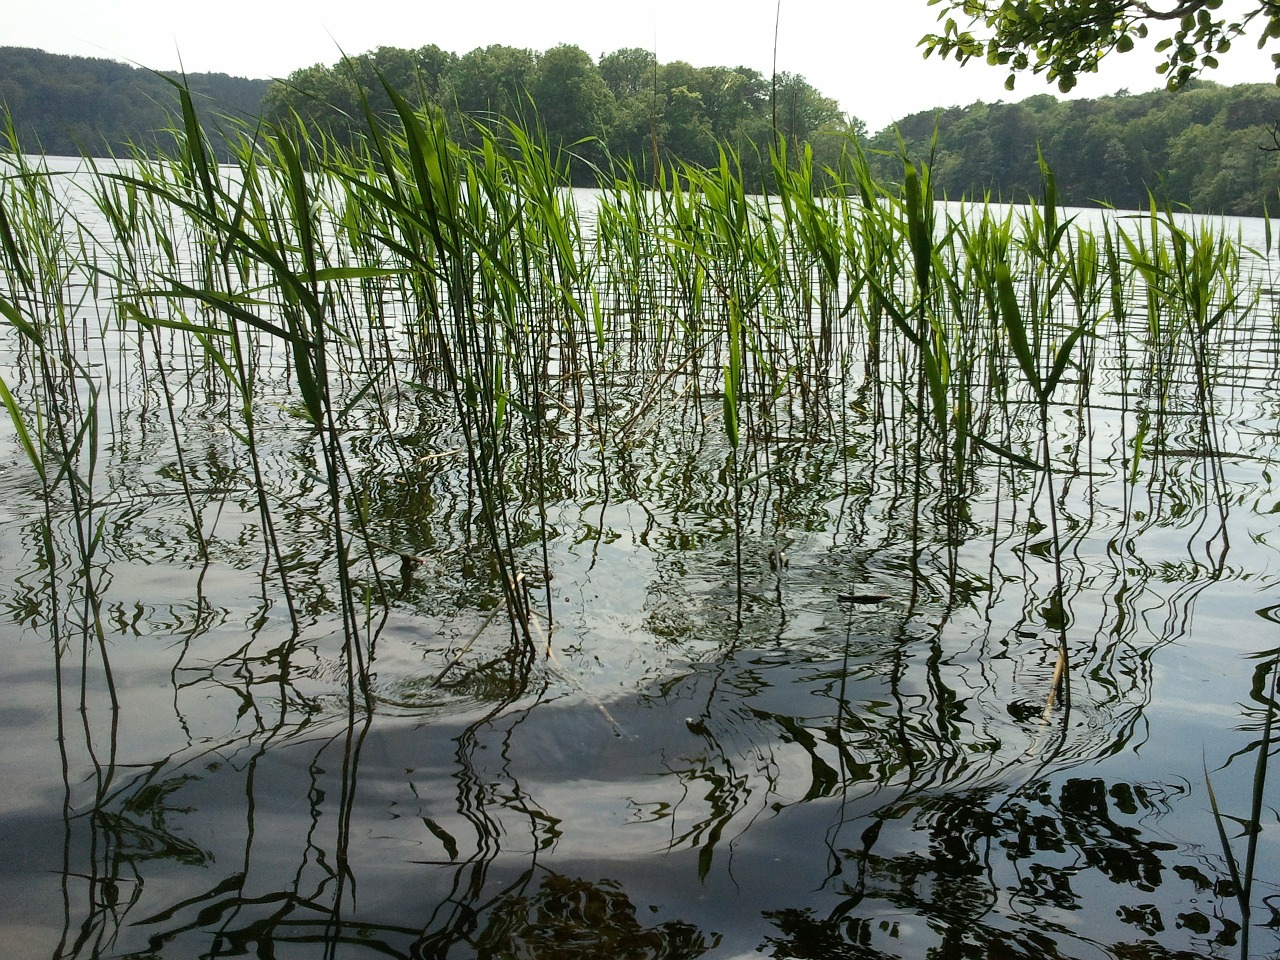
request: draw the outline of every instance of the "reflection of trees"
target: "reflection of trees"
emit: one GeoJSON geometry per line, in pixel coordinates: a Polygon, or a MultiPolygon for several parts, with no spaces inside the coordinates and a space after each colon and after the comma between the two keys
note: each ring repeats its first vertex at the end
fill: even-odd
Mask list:
{"type": "Polygon", "coordinates": [[[911,810],[895,805],[864,835],[862,848],[840,850],[846,866],[837,904],[825,916],[811,908],[779,910],[769,916],[782,935],[768,938],[777,958],[946,956],[959,958],[1079,956],[1082,947],[1115,956],[1164,958],[1223,955],[1236,944],[1239,927],[1214,909],[1208,914],[1194,910],[1170,917],[1154,902],[1229,902],[1230,893],[1181,855],[1177,845],[1151,836],[1140,825],[1165,812],[1186,788],[1071,778],[1060,781],[1037,780],[1001,804],[990,791],[971,791],[910,801],[911,810]],[[876,854],[881,824],[913,821],[919,848],[895,854],[876,854]],[[1076,921],[1097,892],[1077,890],[1077,883],[1092,887],[1099,875],[1110,881],[1115,920],[1093,912],[1084,928],[1076,921]],[[1207,953],[1193,953],[1161,945],[1160,936],[1177,928],[1191,930],[1207,953]]]}
{"type": "Polygon", "coordinates": [[[390,787],[405,793],[403,766],[371,778],[367,770],[368,724],[319,723],[274,731],[242,743],[174,758],[127,779],[89,815],[68,820],[67,931],[59,956],[274,955],[288,947],[324,946],[325,954],[407,957],[614,957],[661,960],[694,958],[717,946],[718,939],[679,919],[644,924],[622,883],[611,879],[591,881],[550,870],[539,863],[553,849],[561,827],[489,748],[509,739],[528,714],[521,709],[501,720],[496,709],[456,732],[452,767],[423,782],[432,794],[454,789],[453,815],[422,815],[417,847],[428,842],[443,854],[415,864],[369,860],[370,836],[386,816],[382,808],[361,800],[359,786],[377,796],[390,787]],[[520,820],[533,843],[521,842],[520,820]]]}
{"type": "MultiPolygon", "coordinates": [[[[670,921],[646,928],[636,919],[636,909],[619,884],[609,880],[594,882],[547,872],[531,892],[525,886],[496,902],[488,912],[487,921],[466,939],[477,956],[526,960],[594,960],[605,957],[627,960],[692,960],[718,945],[718,936],[709,939],[694,926],[680,921],[670,921]]],[[[415,956],[442,958],[448,954],[449,943],[438,936],[423,940],[415,950],[415,956]]]]}

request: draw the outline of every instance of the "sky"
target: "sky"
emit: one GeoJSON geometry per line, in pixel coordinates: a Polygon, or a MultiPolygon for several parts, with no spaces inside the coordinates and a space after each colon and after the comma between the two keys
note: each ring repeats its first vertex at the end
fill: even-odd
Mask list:
{"type": "MultiPolygon", "coordinates": [[[[53,53],[109,58],[155,69],[221,73],[254,78],[283,77],[297,69],[383,46],[416,47],[432,43],[457,54],[494,43],[543,50],[564,42],[580,46],[594,57],[628,46],[654,50],[660,62],[683,60],[698,66],[749,66],[767,76],[773,70],[777,24],[776,68],[801,75],[875,132],[908,114],[933,108],[1018,99],[1055,90],[1040,77],[1022,76],[1014,92],[1004,90],[1005,71],[976,62],[961,67],[953,61],[925,60],[917,44],[922,35],[936,29],[937,8],[922,0],[841,0],[732,0],[657,0],[616,6],[600,0],[486,0],[445,3],[434,0],[221,0],[216,4],[175,3],[170,0],[0,0],[0,45],[38,48],[53,53]]],[[[1073,96],[1103,96],[1124,88],[1135,94],[1161,86],[1153,55],[1138,51],[1104,61],[1100,74],[1082,79],[1073,96]]],[[[1237,44],[1210,78],[1223,84],[1275,81],[1268,55],[1249,44],[1237,44]]]]}

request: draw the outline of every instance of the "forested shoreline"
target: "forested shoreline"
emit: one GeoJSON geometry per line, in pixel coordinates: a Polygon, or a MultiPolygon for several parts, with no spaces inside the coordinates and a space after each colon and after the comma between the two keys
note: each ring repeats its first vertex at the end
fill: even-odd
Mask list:
{"type": "Polygon", "coordinates": [[[167,133],[178,106],[176,82],[184,82],[196,98],[214,141],[218,140],[214,124],[219,114],[251,119],[259,114],[270,80],[236,78],[223,74],[180,74],[156,72],[105,59],[65,56],[28,48],[0,47],[0,106],[7,110],[22,150],[64,156],[126,154],[132,144],[150,151],[160,137],[171,143],[167,133]]]}
{"type": "MultiPolygon", "coordinates": [[[[1017,200],[1036,195],[1040,187],[1037,147],[1053,170],[1062,202],[1074,206],[1110,205],[1122,209],[1145,208],[1152,201],[1208,214],[1260,215],[1265,207],[1274,213],[1280,188],[1280,145],[1275,134],[1280,117],[1280,89],[1270,83],[1227,86],[1196,80],[1179,90],[1064,101],[1044,93],[1015,103],[977,104],[912,114],[869,140],[872,151],[899,151],[899,135],[911,155],[926,156],[934,149],[934,181],[947,196],[1017,200]]],[[[891,174],[893,165],[874,153],[872,163],[882,176],[891,174]]]]}
{"type": "Polygon", "coordinates": [[[1205,213],[1256,215],[1278,206],[1280,167],[1275,125],[1280,119],[1280,90],[1269,84],[1226,86],[1196,80],[1180,90],[1065,101],[1044,93],[1017,102],[952,106],[909,115],[873,135],[858,118],[794,73],[769,77],[749,68],[662,63],[642,47],[618,50],[595,59],[578,47],[562,45],[543,52],[496,45],[457,55],[431,45],[412,50],[384,47],[328,65],[306,67],[281,80],[242,79],[221,74],[162,74],[106,60],[56,55],[26,48],[0,47],[0,96],[21,149],[52,154],[123,154],[134,145],[145,150],[168,137],[177,100],[173,81],[185,82],[194,95],[214,151],[225,152],[225,136],[240,136],[260,118],[277,124],[295,117],[341,142],[366,125],[366,110],[384,114],[391,109],[382,78],[416,104],[436,104],[462,142],[479,139],[478,125],[492,127],[510,120],[539,129],[551,146],[573,152],[575,182],[593,183],[599,171],[621,163],[652,179],[655,166],[683,163],[712,166],[725,145],[740,159],[745,179],[770,189],[770,152],[783,142],[795,156],[807,144],[819,168],[839,169],[841,152],[856,141],[879,176],[893,178],[901,151],[932,162],[934,185],[944,197],[1020,201],[1039,192],[1038,154],[1053,168],[1063,204],[1139,208],[1155,202],[1205,213]]]}

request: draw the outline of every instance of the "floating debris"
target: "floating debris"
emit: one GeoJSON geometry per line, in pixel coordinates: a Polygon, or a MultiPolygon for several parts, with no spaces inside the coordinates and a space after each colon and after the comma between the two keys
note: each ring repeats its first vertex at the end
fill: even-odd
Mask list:
{"type": "Polygon", "coordinates": [[[844,603],[869,605],[870,604],[878,604],[890,599],[890,595],[870,593],[847,592],[838,594],[837,597],[838,602],[844,603]]]}
{"type": "Polygon", "coordinates": [[[711,736],[711,732],[704,721],[691,717],[685,717],[685,723],[690,732],[700,736],[711,736]]]}

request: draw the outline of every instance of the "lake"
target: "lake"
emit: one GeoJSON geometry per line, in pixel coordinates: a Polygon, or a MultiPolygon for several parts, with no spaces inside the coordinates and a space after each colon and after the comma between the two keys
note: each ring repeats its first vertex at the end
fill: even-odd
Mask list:
{"type": "MultiPolygon", "coordinates": [[[[43,481],[12,418],[0,424],[0,769],[0,938],[8,957],[1126,958],[1267,957],[1280,951],[1280,826],[1267,770],[1280,650],[1280,384],[1274,268],[1264,221],[1177,219],[1238,244],[1241,262],[1211,271],[1223,317],[1181,341],[1152,327],[1174,311],[1148,297],[1174,274],[1132,270],[1142,251],[1117,244],[1124,288],[1098,281],[1098,316],[1044,406],[1043,437],[1015,358],[987,365],[1000,326],[946,326],[978,300],[957,293],[918,343],[890,322],[896,287],[832,283],[832,313],[774,287],[738,289],[732,236],[705,245],[610,222],[611,191],[559,195],[584,232],[558,241],[542,219],[497,230],[551,254],[503,288],[477,256],[478,306],[456,333],[418,334],[465,301],[442,266],[439,298],[399,266],[408,235],[360,221],[358,185],[315,197],[333,270],[311,274],[328,313],[326,427],[309,420],[295,306],[263,252],[243,255],[193,210],[158,201],[128,164],[92,173],[54,157],[48,230],[10,179],[0,197],[41,276],[0,271],[7,299],[48,325],[39,349],[13,322],[0,327],[0,373],[43,458],[43,481]],[[932,404],[913,357],[931,348],[947,359],[946,402],[932,404]],[[929,430],[953,438],[960,409],[985,439],[956,463],[929,430]],[[467,360],[468,336],[492,324],[494,343],[526,345],[467,360]],[[140,242],[127,250],[98,197],[112,196],[140,242]],[[571,291],[582,312],[560,315],[545,291],[571,291]],[[345,257],[367,249],[376,270],[342,273],[345,257]],[[878,297],[888,304],[879,335],[863,322],[878,297]]],[[[1151,220],[1064,210],[1075,226],[1151,237],[1151,220]]],[[[943,204],[933,236],[971,214],[943,204]]],[[[1063,327],[1032,343],[1056,351],[1063,327]]],[[[295,265],[306,245],[280,236],[295,265]]]]}

